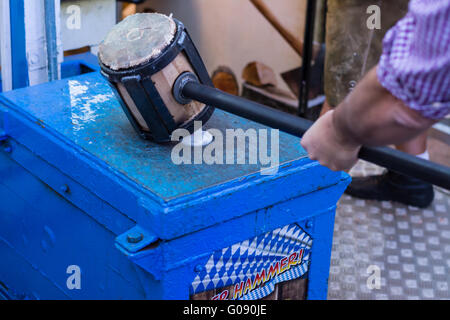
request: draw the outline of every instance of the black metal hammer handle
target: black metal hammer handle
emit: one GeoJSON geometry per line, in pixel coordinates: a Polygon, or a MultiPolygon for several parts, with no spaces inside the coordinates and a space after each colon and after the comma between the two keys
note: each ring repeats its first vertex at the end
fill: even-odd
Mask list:
{"type": "MultiPolygon", "coordinates": [[[[247,119],[254,121],[296,136],[301,137],[312,126],[312,122],[248,100],[232,95],[223,92],[195,81],[186,81],[180,90],[183,97],[193,99],[247,119]]],[[[442,165],[421,159],[391,148],[383,147],[362,147],[359,154],[359,158],[405,175],[417,178],[437,186],[450,190],[450,168],[442,165]]]]}

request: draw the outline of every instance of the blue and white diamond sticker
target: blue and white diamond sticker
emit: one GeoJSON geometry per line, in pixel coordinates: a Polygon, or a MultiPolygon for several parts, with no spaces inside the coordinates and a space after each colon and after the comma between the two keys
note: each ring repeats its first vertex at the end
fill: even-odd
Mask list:
{"type": "Polygon", "coordinates": [[[212,295],[213,300],[254,300],[263,298],[271,294],[275,289],[275,284],[300,278],[308,272],[312,242],[312,238],[296,224],[292,224],[217,251],[211,255],[202,272],[197,275],[191,285],[190,294],[193,295],[214,290],[216,294],[212,295]]]}

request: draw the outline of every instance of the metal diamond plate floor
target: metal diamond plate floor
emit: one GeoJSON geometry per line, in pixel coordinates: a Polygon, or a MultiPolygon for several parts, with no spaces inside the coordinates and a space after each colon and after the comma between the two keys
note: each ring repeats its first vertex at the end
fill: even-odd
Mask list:
{"type": "MultiPolygon", "coordinates": [[[[424,210],[391,202],[381,202],[356,199],[346,195],[339,202],[336,217],[329,282],[328,299],[362,299],[366,300],[401,299],[450,299],[450,194],[446,191],[435,188],[435,201],[430,207],[424,210]],[[379,290],[372,285],[373,268],[380,270],[380,283],[379,290]]],[[[382,169],[361,160],[351,172],[351,176],[362,176],[380,173],[382,169]]]]}

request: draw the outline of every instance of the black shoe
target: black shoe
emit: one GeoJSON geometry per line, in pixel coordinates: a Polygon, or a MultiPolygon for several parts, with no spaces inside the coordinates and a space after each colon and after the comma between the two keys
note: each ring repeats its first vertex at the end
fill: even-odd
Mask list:
{"type": "Polygon", "coordinates": [[[353,178],[351,183],[345,192],[347,194],[362,199],[384,201],[396,201],[404,204],[422,208],[428,207],[432,202],[434,198],[434,193],[433,186],[420,180],[389,171],[387,173],[375,176],[353,178]]]}

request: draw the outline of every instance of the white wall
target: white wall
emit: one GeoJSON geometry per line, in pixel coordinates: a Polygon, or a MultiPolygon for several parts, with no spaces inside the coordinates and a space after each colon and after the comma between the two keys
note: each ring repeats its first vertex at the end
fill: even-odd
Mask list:
{"type": "MultiPolygon", "coordinates": [[[[285,41],[248,0],[149,0],[143,5],[138,8],[149,7],[166,14],[173,13],[175,17],[185,24],[203,58],[210,74],[220,65],[230,66],[240,81],[243,68],[248,63],[256,60],[264,63],[273,68],[278,77],[279,88],[288,89],[279,75],[280,73],[300,66],[301,60],[297,54],[285,41]]],[[[299,39],[303,39],[304,21],[306,4],[306,0],[266,0],[266,4],[272,9],[274,13],[285,26],[289,30],[299,39]]]]}
{"type": "Polygon", "coordinates": [[[67,0],[61,2],[61,36],[64,51],[68,50],[77,49],[86,46],[90,46],[96,48],[110,30],[116,23],[116,0],[67,0]]]}

